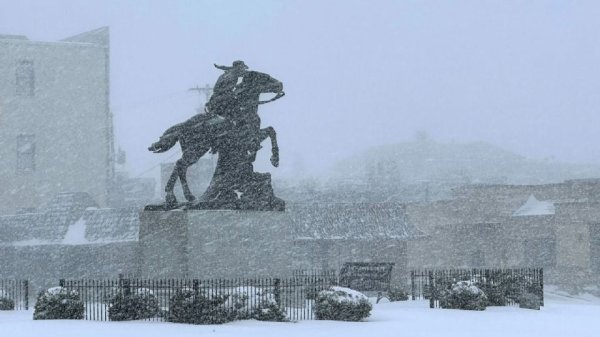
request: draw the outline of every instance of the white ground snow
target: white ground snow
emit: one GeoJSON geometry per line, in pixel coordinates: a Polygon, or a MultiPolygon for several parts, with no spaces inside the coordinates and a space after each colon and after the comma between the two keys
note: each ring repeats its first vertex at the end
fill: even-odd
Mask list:
{"type": "Polygon", "coordinates": [[[239,336],[281,337],[310,336],[344,337],[363,336],[408,336],[412,337],[425,336],[445,336],[528,337],[541,336],[546,337],[561,336],[596,337],[600,336],[600,299],[591,297],[571,297],[555,294],[546,294],[546,306],[539,311],[522,309],[515,307],[492,307],[480,312],[440,309],[429,309],[427,301],[413,301],[375,304],[371,317],[364,322],[304,321],[293,323],[282,323],[251,321],[241,321],[220,325],[209,325],[201,326],[156,322],[39,321],[32,321],[32,311],[0,312],[0,336],[15,337],[25,336],[64,337],[130,337],[141,336],[145,337],[214,336],[222,337],[239,336]]]}

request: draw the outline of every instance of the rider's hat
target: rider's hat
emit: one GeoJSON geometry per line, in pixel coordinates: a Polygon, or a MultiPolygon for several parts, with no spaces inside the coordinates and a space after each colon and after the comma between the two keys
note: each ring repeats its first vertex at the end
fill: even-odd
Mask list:
{"type": "Polygon", "coordinates": [[[244,62],[240,60],[237,60],[232,63],[232,66],[225,66],[214,64],[215,67],[222,70],[231,70],[233,69],[244,70],[248,69],[248,67],[244,62]]]}

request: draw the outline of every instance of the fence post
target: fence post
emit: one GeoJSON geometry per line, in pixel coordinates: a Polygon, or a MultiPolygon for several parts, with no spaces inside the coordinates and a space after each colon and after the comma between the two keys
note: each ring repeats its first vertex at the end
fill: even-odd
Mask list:
{"type": "Polygon", "coordinates": [[[193,279],[193,284],[194,298],[198,298],[199,292],[199,280],[197,279],[193,279]]]}
{"type": "Polygon", "coordinates": [[[544,306],[544,290],[543,273],[543,268],[540,268],[539,271],[539,280],[541,291],[541,306],[544,306]]]}
{"type": "Polygon", "coordinates": [[[25,302],[25,310],[28,310],[29,308],[29,284],[28,280],[24,280],[24,284],[25,302]]]}
{"type": "Polygon", "coordinates": [[[59,279],[59,286],[61,287],[65,287],[65,279],[59,279]]]}
{"type": "Polygon", "coordinates": [[[278,306],[281,306],[281,279],[277,278],[275,278],[274,281],[274,294],[275,300],[278,306]]]}
{"type": "Polygon", "coordinates": [[[433,275],[433,271],[429,271],[428,276],[429,276],[429,280],[430,298],[430,308],[434,308],[434,303],[436,296],[437,298],[435,288],[433,283],[434,279],[433,275]]]}
{"type": "Polygon", "coordinates": [[[415,274],[414,270],[411,270],[410,276],[411,278],[411,295],[413,302],[415,299],[415,291],[416,293],[415,286],[415,274]]]}
{"type": "Polygon", "coordinates": [[[123,295],[126,296],[130,296],[131,292],[130,285],[130,279],[125,279],[123,275],[124,274],[119,274],[119,285],[123,290],[123,295]]]}

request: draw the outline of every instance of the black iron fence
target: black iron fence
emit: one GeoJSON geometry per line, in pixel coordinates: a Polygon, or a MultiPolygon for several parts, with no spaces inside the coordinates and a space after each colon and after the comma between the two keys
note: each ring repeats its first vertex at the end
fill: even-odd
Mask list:
{"type": "Polygon", "coordinates": [[[0,279],[0,300],[5,299],[3,302],[6,307],[5,311],[6,310],[29,310],[29,282],[26,280],[6,280],[0,279]],[[12,305],[12,309],[8,308],[12,305]]]}
{"type": "Polygon", "coordinates": [[[490,305],[518,305],[518,298],[525,293],[534,293],[540,298],[542,307],[544,303],[543,286],[543,268],[522,268],[520,269],[461,269],[439,270],[414,270],[410,272],[411,292],[412,299],[429,299],[431,308],[438,308],[440,297],[444,290],[450,289],[452,285],[459,281],[469,281],[480,288],[487,295],[490,305]]]}
{"type": "MultiPolygon", "coordinates": [[[[247,298],[243,310],[250,312],[259,307],[261,299],[267,296],[273,299],[292,321],[313,319],[313,303],[318,292],[337,284],[337,277],[329,273],[324,274],[316,273],[303,274],[299,273],[290,278],[271,278],[217,279],[206,280],[192,279],[173,279],[155,280],[133,279],[126,278],[99,280],[60,280],[60,285],[70,290],[77,290],[85,306],[85,320],[109,321],[109,310],[112,300],[119,294],[142,291],[146,293],[150,293],[157,299],[160,310],[158,314],[145,320],[164,321],[169,310],[170,299],[179,291],[189,290],[206,297],[217,295],[233,298],[242,294],[247,298]]],[[[228,310],[235,310],[229,306],[228,310]]]]}

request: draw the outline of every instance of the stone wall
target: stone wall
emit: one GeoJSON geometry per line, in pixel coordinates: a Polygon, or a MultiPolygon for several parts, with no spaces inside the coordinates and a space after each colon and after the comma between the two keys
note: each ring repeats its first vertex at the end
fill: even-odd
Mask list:
{"type": "Polygon", "coordinates": [[[81,245],[43,245],[21,246],[0,246],[0,279],[28,279],[31,283],[30,288],[32,295],[45,288],[58,285],[59,279],[80,279],[84,278],[88,279],[117,278],[120,273],[131,275],[139,274],[139,248],[137,242],[122,242],[116,243],[81,245]]]}

